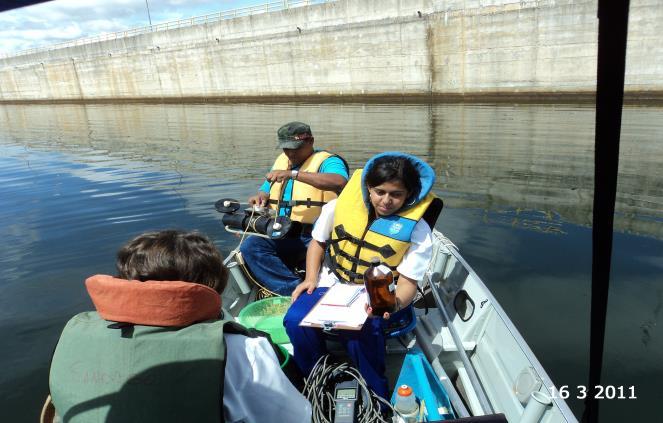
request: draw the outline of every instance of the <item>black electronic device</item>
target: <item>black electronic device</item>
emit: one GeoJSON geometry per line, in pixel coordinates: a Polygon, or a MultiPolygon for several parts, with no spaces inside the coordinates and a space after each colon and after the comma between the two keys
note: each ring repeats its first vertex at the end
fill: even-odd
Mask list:
{"type": "Polygon", "coordinates": [[[273,239],[280,239],[286,237],[292,226],[292,222],[287,216],[274,216],[269,209],[255,207],[241,210],[241,205],[237,200],[229,199],[220,199],[215,204],[215,208],[218,212],[223,213],[222,221],[228,231],[233,232],[243,231],[249,234],[253,233],[267,236],[273,239]]]}
{"type": "Polygon", "coordinates": [[[356,420],[356,407],[359,396],[359,389],[358,382],[354,379],[351,380],[337,383],[335,387],[334,397],[335,405],[334,423],[354,423],[356,420]]]}

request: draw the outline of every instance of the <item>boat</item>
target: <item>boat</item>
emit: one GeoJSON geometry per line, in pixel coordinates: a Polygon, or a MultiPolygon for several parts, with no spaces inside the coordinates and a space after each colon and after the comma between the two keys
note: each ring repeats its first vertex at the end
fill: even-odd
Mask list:
{"type": "MultiPolygon", "coordinates": [[[[438,230],[434,230],[434,253],[424,278],[420,283],[435,301],[429,311],[416,310],[416,326],[403,342],[407,348],[417,347],[421,349],[448,397],[456,417],[461,418],[501,413],[511,422],[533,423],[578,422],[560,393],[510,319],[478,275],[462,257],[457,247],[438,230]]],[[[592,293],[590,348],[590,365],[583,421],[598,422],[598,396],[595,391],[600,388],[612,248],[613,219],[618,168],[621,120],[623,102],[629,0],[608,1],[598,0],[599,32],[596,100],[595,161],[595,191],[593,212],[592,293]]],[[[247,272],[237,248],[225,260],[232,273],[231,283],[224,296],[224,304],[229,304],[234,316],[262,290],[247,283],[247,272]]],[[[387,345],[388,358],[405,354],[392,340],[387,345]]]]}
{"type": "MultiPolygon", "coordinates": [[[[406,346],[400,348],[390,341],[386,352],[391,356],[402,356],[408,348],[419,347],[445,390],[456,416],[462,418],[502,412],[510,422],[578,422],[542,366],[497,301],[480,278],[461,256],[457,247],[439,231],[434,230],[434,253],[422,283],[435,302],[429,311],[416,311],[417,325],[403,342],[406,346]]],[[[596,136],[596,190],[593,215],[594,248],[593,255],[592,324],[589,387],[600,382],[612,242],[612,233],[623,95],[629,1],[625,0],[611,2],[599,0],[599,35],[596,136]]],[[[262,289],[257,285],[250,285],[238,249],[234,249],[224,263],[231,269],[231,280],[224,294],[224,302],[233,316],[237,317],[241,309],[258,298],[262,289]]],[[[598,421],[598,399],[591,394],[586,401],[586,417],[589,422],[598,421]]],[[[54,412],[49,395],[43,408],[40,421],[53,421],[54,412]]],[[[42,0],[33,0],[24,3],[36,3],[42,0]]]]}
{"type": "MultiPolygon", "coordinates": [[[[387,341],[387,374],[392,388],[407,351],[420,350],[451,403],[454,416],[458,418],[503,414],[509,422],[576,423],[576,418],[564,400],[560,398],[559,391],[501,306],[477,274],[463,258],[455,245],[435,228],[433,254],[424,278],[420,283],[424,295],[419,294],[415,302],[416,324],[413,331],[387,341]]],[[[225,260],[231,275],[228,285],[223,295],[223,303],[230,314],[236,317],[249,304],[271,294],[254,279],[244,264],[238,247],[232,251],[225,260]]],[[[292,352],[292,347],[286,343],[285,348],[292,352]]],[[[225,226],[232,232],[243,232],[225,226]]]]}

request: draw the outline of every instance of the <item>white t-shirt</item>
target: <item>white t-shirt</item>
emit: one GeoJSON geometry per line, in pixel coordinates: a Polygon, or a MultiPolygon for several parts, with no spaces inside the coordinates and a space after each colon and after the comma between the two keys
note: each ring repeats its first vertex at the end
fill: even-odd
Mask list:
{"type": "MultiPolygon", "coordinates": [[[[411,235],[411,244],[397,268],[399,273],[415,281],[420,281],[423,277],[428,267],[432,254],[433,238],[431,228],[422,218],[416,223],[411,235]]],[[[320,242],[327,242],[331,237],[333,227],[334,215],[336,201],[335,198],[322,207],[321,213],[312,231],[312,238],[320,242]]],[[[318,287],[328,287],[339,281],[338,279],[329,269],[326,265],[323,265],[320,271],[318,287]]]]}
{"type": "Polygon", "coordinates": [[[277,422],[311,422],[311,406],[307,399],[292,385],[280,368],[277,358],[268,341],[263,338],[252,338],[237,334],[224,334],[226,345],[226,360],[223,403],[226,422],[243,422],[247,423],[272,421],[277,422]]]}

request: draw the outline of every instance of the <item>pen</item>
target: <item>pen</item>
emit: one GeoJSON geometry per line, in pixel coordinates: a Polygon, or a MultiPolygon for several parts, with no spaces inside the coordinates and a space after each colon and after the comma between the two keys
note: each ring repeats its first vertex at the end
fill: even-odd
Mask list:
{"type": "Polygon", "coordinates": [[[344,307],[348,307],[354,303],[361,295],[365,290],[365,288],[361,288],[353,294],[350,298],[345,304],[345,305],[341,304],[323,303],[320,305],[331,306],[344,307]]]}
{"type": "Polygon", "coordinates": [[[347,304],[349,306],[353,304],[360,296],[363,292],[364,292],[365,288],[361,288],[354,294],[353,295],[347,304]]]}

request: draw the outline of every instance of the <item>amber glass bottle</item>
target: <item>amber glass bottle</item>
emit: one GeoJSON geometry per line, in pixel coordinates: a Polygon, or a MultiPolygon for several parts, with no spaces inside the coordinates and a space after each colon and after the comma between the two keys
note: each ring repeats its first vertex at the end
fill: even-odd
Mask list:
{"type": "Polygon", "coordinates": [[[393,281],[393,275],[390,268],[380,263],[380,259],[376,257],[371,259],[371,264],[364,273],[364,282],[369,299],[369,304],[372,309],[373,316],[380,317],[386,312],[392,313],[396,308],[396,303],[395,292],[393,281]]]}

